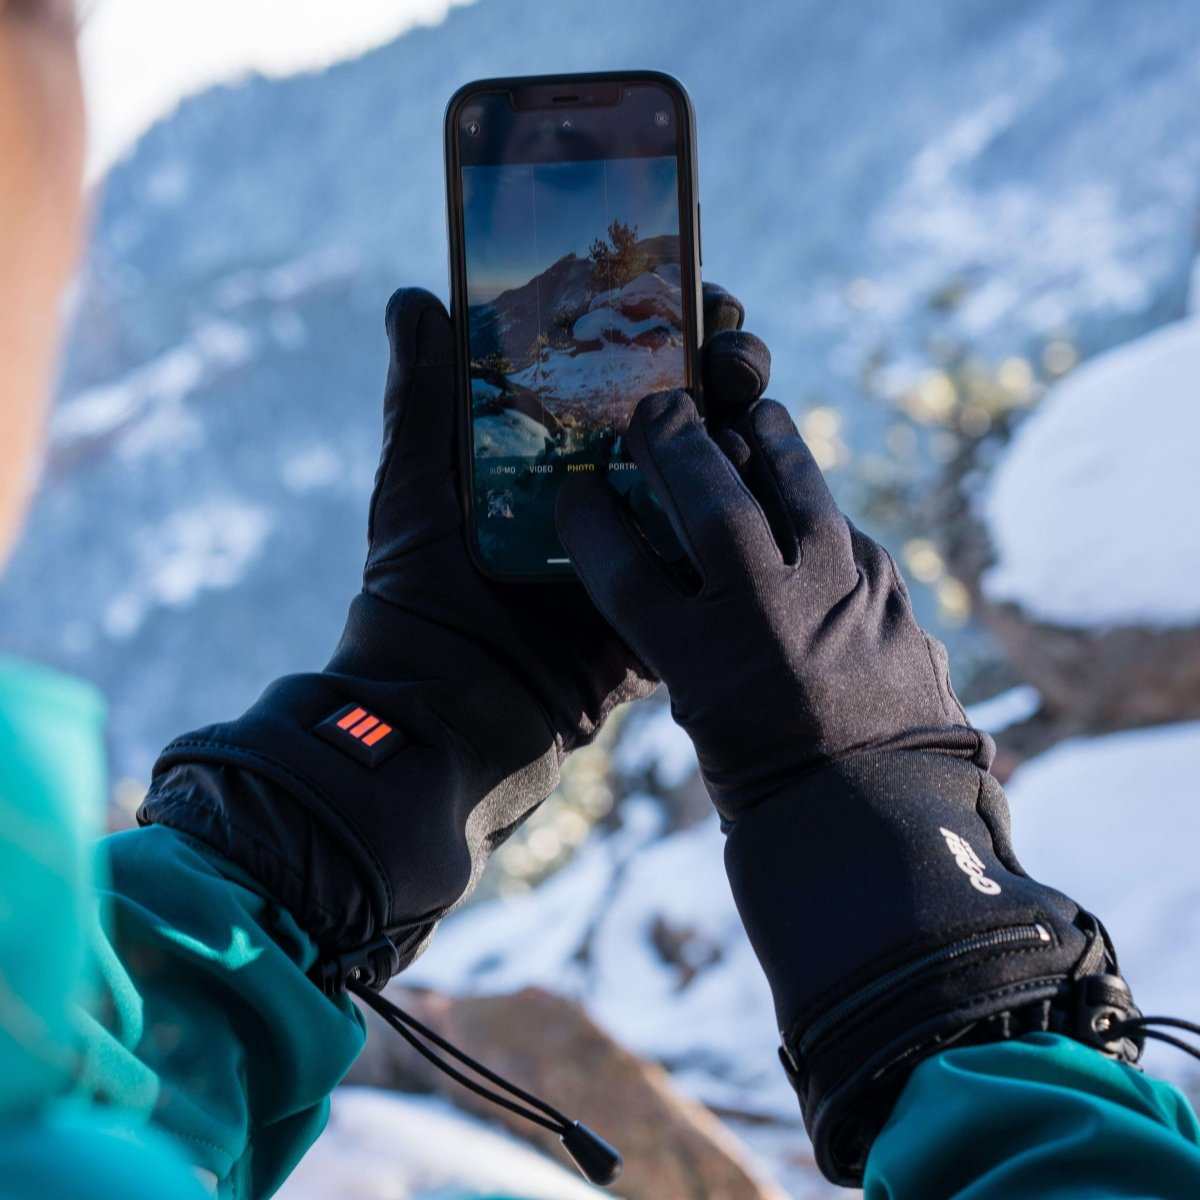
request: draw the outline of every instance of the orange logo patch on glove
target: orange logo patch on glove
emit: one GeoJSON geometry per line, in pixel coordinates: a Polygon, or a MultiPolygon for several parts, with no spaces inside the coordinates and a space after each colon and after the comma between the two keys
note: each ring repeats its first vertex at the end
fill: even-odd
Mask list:
{"type": "Polygon", "coordinates": [[[360,705],[348,704],[317,725],[314,731],[316,735],[369,767],[377,767],[405,742],[403,736],[389,724],[360,705]]]}

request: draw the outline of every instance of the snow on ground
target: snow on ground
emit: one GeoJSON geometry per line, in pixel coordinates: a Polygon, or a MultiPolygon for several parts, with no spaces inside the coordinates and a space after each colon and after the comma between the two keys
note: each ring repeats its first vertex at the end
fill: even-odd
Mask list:
{"type": "MultiPolygon", "coordinates": [[[[1200,721],[1068,741],[1020,767],[1009,780],[1015,847],[1022,865],[1034,876],[1060,889],[1097,914],[1112,934],[1126,975],[1143,1012],[1200,1020],[1200,876],[1195,869],[1200,838],[1200,795],[1195,780],[1195,764],[1200,755],[1200,721]]],[[[1152,1071],[1180,1079],[1195,1063],[1168,1047],[1148,1048],[1146,1061],[1152,1071]]]]}
{"type": "Polygon", "coordinates": [[[1169,626],[1200,621],[1200,523],[1195,519],[1200,465],[1200,319],[1175,323],[1088,362],[1058,385],[1021,428],[995,472],[982,506],[998,560],[984,577],[984,590],[991,600],[1014,602],[1034,617],[1055,624],[1090,627],[1138,624],[1169,626]]]}
{"type": "Polygon", "coordinates": [[[723,871],[723,839],[715,815],[697,826],[661,838],[661,809],[653,800],[632,798],[623,805],[621,829],[585,845],[571,863],[534,892],[479,904],[445,922],[428,953],[406,973],[405,982],[461,993],[502,993],[533,984],[581,999],[595,1019],[635,1052],[667,1064],[684,1090],[703,1101],[796,1121],[795,1097],[777,1066],[775,1021],[769,989],[742,929],[723,871]],[[657,934],[678,945],[683,964],[667,961],[659,950],[657,934]]]}
{"type": "Polygon", "coordinates": [[[353,1196],[357,1200],[456,1200],[503,1194],[523,1200],[592,1200],[605,1194],[585,1183],[571,1168],[558,1165],[495,1126],[465,1115],[442,1099],[401,1095],[367,1088],[339,1088],[334,1094],[330,1124],[279,1192],[280,1200],[321,1200],[353,1196]]]}
{"type": "Polygon", "coordinates": [[[669,790],[682,785],[697,768],[695,751],[690,736],[674,720],[668,704],[642,705],[633,710],[621,730],[621,736],[615,752],[615,765],[623,775],[633,777],[647,772],[659,787],[669,790]]]}

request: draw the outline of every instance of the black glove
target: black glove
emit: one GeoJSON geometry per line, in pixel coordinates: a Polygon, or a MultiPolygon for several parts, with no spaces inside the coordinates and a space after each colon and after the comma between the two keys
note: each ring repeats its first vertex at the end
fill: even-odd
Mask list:
{"type": "Polygon", "coordinates": [[[919,628],[898,570],[888,553],[845,520],[784,407],[765,399],[710,438],[684,392],[648,396],[635,413],[627,441],[689,555],[684,573],[660,560],[616,493],[600,480],[576,481],[558,500],[559,532],[595,604],[669,690],[675,718],[694,740],[704,779],[727,829],[726,866],[739,911],[773,989],[787,1072],[797,1090],[819,1164],[834,1182],[859,1182],[870,1145],[913,1065],[955,1039],[997,1039],[1035,1028],[1055,1028],[1126,1058],[1137,1058],[1135,1042],[1091,1028],[1102,1011],[1119,1020],[1135,1012],[1100,924],[1067,897],[1027,877],[1012,852],[1006,797],[988,770],[994,749],[988,737],[971,728],[950,686],[945,650],[919,628]]]}
{"type": "MultiPolygon", "coordinates": [[[[138,819],[165,824],[197,837],[256,878],[314,938],[323,956],[322,983],[334,990],[350,975],[378,987],[419,953],[440,918],[470,892],[490,854],[554,788],[563,754],[589,741],[615,705],[651,691],[657,681],[602,620],[578,584],[520,586],[491,583],[474,569],[466,548],[455,445],[457,409],[451,324],[442,304],[426,291],[401,290],[392,297],[385,316],[391,355],[385,393],[383,453],[371,505],[363,590],[351,605],[345,632],[325,671],[279,679],[242,718],[179,738],[163,751],[138,819]]],[[[727,395],[757,396],[766,382],[766,348],[739,332],[742,306],[721,289],[705,291],[705,318],[712,337],[705,347],[704,369],[727,395]]]]}

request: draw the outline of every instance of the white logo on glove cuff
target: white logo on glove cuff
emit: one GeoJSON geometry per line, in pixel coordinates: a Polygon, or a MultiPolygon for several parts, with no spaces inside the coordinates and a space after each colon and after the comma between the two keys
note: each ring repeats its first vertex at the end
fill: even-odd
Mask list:
{"type": "Polygon", "coordinates": [[[943,827],[938,827],[958,867],[968,876],[973,887],[984,894],[993,895],[1000,893],[1001,887],[996,881],[986,876],[984,865],[967,841],[959,835],[943,827]]]}

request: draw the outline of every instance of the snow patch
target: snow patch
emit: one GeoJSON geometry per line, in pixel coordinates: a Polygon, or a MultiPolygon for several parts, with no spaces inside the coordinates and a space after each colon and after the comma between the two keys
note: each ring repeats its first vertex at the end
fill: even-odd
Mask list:
{"type": "Polygon", "coordinates": [[[258,556],[273,524],[265,509],[230,501],[207,503],[196,508],[174,513],[157,526],[138,531],[136,542],[137,565],[131,575],[127,588],[108,601],[102,617],[103,630],[113,639],[125,639],[135,634],[154,607],[185,608],[203,591],[227,589],[239,583],[258,556]]]}
{"type": "Polygon", "coordinates": [[[342,246],[329,246],[264,269],[251,268],[237,271],[225,277],[216,285],[213,296],[218,307],[224,310],[238,308],[254,301],[265,300],[278,304],[287,304],[317,289],[350,277],[359,265],[358,255],[342,246]]]}
{"type": "Polygon", "coordinates": [[[888,265],[880,285],[905,297],[901,307],[918,312],[933,292],[960,276],[968,286],[966,297],[953,319],[962,333],[976,339],[996,330],[1023,330],[1041,335],[1054,334],[1078,312],[1136,313],[1151,302],[1153,281],[1171,268],[1165,249],[1161,249],[1162,213],[1148,205],[1131,213],[1122,185],[1089,176],[1057,186],[1049,196],[1045,182],[1028,183],[1008,172],[1000,179],[976,168],[993,160],[993,145],[1010,130],[1025,127],[1069,67],[1062,51],[1050,40],[1031,35],[1019,49],[1024,61],[1020,91],[993,94],[929,141],[912,159],[903,183],[870,223],[871,236],[888,265]],[[981,278],[988,281],[976,292],[970,286],[981,278]]]}
{"type": "Polygon", "coordinates": [[[572,404],[609,407],[614,394],[644,395],[670,387],[681,377],[683,369],[683,348],[675,341],[656,350],[638,345],[626,345],[604,341],[601,348],[574,354],[556,349],[549,352],[541,363],[536,363],[511,376],[513,382],[548,397],[569,397],[572,404]]]}
{"type": "MultiPolygon", "coordinates": [[[[1200,878],[1196,870],[1196,848],[1200,843],[1200,811],[1194,781],[1195,764],[1200,754],[1200,721],[1067,742],[1019,767],[1008,783],[1017,856],[1032,876],[1059,888],[1100,917],[1114,938],[1123,970],[1141,1010],[1195,1019],[1200,1004],[1200,878]]],[[[1181,1078],[1189,1061],[1176,1051],[1147,1045],[1149,1071],[1181,1078]]]]}
{"type": "Polygon", "coordinates": [[[664,319],[655,315],[636,321],[608,305],[602,305],[591,309],[577,320],[573,328],[573,337],[580,342],[596,340],[613,340],[613,334],[617,334],[632,342],[639,335],[654,329],[667,328],[664,319]]]}
{"type": "Polygon", "coordinates": [[[674,720],[669,705],[634,709],[623,728],[614,758],[614,764],[622,774],[633,776],[651,773],[657,786],[668,790],[679,787],[697,771],[696,754],[690,737],[674,720]]]}
{"type": "MultiPolygon", "coordinates": [[[[187,340],[112,383],[88,388],[64,400],[56,409],[51,420],[50,432],[53,443],[60,447],[120,432],[134,422],[156,417],[184,428],[187,424],[181,406],[189,395],[225,372],[242,365],[253,356],[255,341],[244,328],[226,320],[207,320],[199,324],[187,340]]],[[[130,456],[162,443],[160,436],[131,428],[121,450],[130,456]]]]}
{"type": "Polygon", "coordinates": [[[499,994],[533,984],[577,998],[616,1038],[639,1054],[667,1064],[682,1089],[701,1100],[795,1121],[795,1096],[777,1066],[775,1020],[769,989],[744,933],[724,875],[722,836],[716,814],[695,827],[660,838],[661,810],[654,801],[627,799],[619,832],[587,843],[567,866],[531,894],[481,903],[445,921],[431,950],[406,973],[405,982],[466,994],[499,994]],[[671,956],[664,954],[664,942],[675,947],[671,956]]]}
{"type": "Polygon", "coordinates": [[[329,1125],[277,1194],[281,1200],[326,1200],[334,1196],[353,1196],[357,1200],[441,1200],[507,1193],[525,1200],[593,1200],[605,1194],[580,1179],[571,1169],[559,1165],[499,1128],[462,1113],[442,1099],[345,1086],[334,1092],[329,1125]]]}
{"type": "Polygon", "coordinates": [[[1029,685],[1020,685],[967,708],[966,715],[972,726],[990,734],[997,734],[1034,716],[1041,706],[1041,697],[1037,689],[1029,685]]]}
{"type": "Polygon", "coordinates": [[[984,576],[983,587],[990,600],[1018,604],[1027,614],[1049,623],[1079,627],[1128,625],[1179,626],[1200,620],[1200,523],[1195,519],[1200,468],[1200,319],[1177,322],[1088,362],[1061,382],[1022,426],[996,470],[981,505],[998,561],[984,576]]]}

